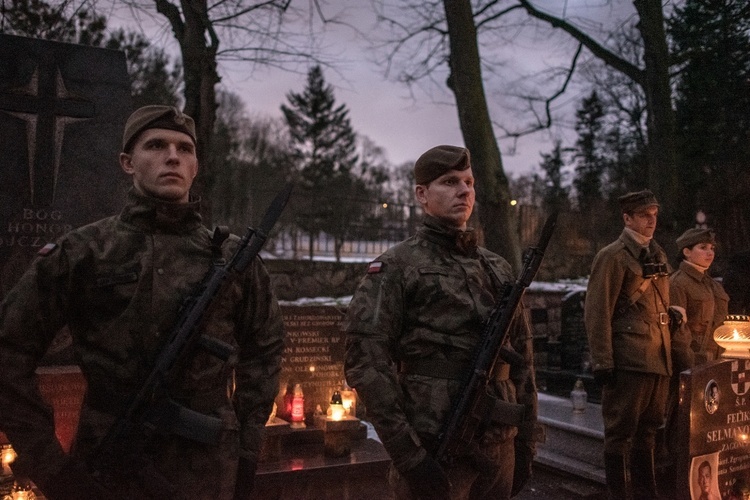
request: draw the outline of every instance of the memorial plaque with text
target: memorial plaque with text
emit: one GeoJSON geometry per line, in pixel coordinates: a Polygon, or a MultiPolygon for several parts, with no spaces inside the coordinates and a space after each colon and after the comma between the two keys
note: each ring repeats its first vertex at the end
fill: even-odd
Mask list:
{"type": "Polygon", "coordinates": [[[680,375],[680,400],[678,428],[679,435],[678,442],[684,444],[684,449],[678,450],[677,479],[678,498],[697,500],[703,498],[742,498],[750,492],[750,360],[728,359],[697,367],[680,375]]]}
{"type": "MultiPolygon", "coordinates": [[[[309,421],[318,404],[322,410],[326,410],[334,390],[339,389],[344,379],[343,365],[345,352],[344,335],[340,328],[345,315],[341,309],[331,306],[282,306],[283,318],[287,333],[287,339],[282,361],[280,396],[295,384],[300,384],[304,393],[305,416],[309,421]]],[[[281,399],[277,401],[279,414],[283,419],[284,410],[279,403],[281,399]]]]}
{"type": "Polygon", "coordinates": [[[118,156],[124,123],[131,109],[130,88],[124,52],[0,34],[0,156],[2,163],[0,170],[0,299],[13,286],[38,250],[71,229],[119,212],[129,181],[118,165],[118,156]]]}

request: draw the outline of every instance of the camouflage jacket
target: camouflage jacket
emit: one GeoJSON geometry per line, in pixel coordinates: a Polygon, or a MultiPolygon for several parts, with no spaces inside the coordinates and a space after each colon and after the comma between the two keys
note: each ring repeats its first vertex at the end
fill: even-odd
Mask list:
{"type": "MultiPolygon", "coordinates": [[[[642,247],[624,230],[618,239],[601,250],[594,258],[584,306],[584,317],[592,361],[592,370],[619,369],[659,374],[669,376],[672,372],[672,341],[669,330],[667,311],[669,304],[669,281],[666,276],[644,279],[642,266],[639,258],[642,247]]],[[[657,261],[666,263],[666,255],[660,246],[652,238],[648,249],[657,261]]]]}
{"type": "MultiPolygon", "coordinates": [[[[128,203],[119,216],[107,218],[72,231],[60,238],[52,248],[37,257],[0,307],[0,425],[19,454],[13,469],[40,484],[60,469],[66,459],[55,437],[52,413],[39,397],[33,373],[55,334],[66,324],[71,332],[73,355],[88,385],[72,454],[85,459],[150,371],[174,323],[181,305],[206,275],[215,259],[231,257],[240,239],[232,235],[220,249],[211,246],[211,233],[201,224],[198,202],[176,205],[138,196],[131,190],[128,203]]],[[[209,447],[171,436],[161,439],[153,459],[160,471],[192,498],[232,498],[238,455],[255,461],[261,444],[261,434],[277,391],[284,332],[280,311],[270,286],[270,278],[258,258],[233,282],[223,300],[218,301],[205,327],[205,333],[233,345],[238,355],[233,365],[200,350],[171,387],[171,395],[178,401],[202,413],[220,417],[224,423],[219,447],[209,447]],[[189,471],[177,473],[176,462],[189,471]],[[228,396],[230,382],[234,389],[233,400],[228,396]]]]}
{"type": "MultiPolygon", "coordinates": [[[[462,250],[456,239],[457,233],[442,226],[429,216],[416,235],[392,247],[370,265],[349,306],[345,326],[347,334],[345,368],[347,380],[356,390],[366,406],[367,414],[397,468],[402,471],[412,468],[424,458],[428,444],[438,436],[462,386],[461,380],[410,373],[399,373],[399,366],[424,360],[470,369],[473,354],[502,283],[512,281],[511,267],[504,259],[482,248],[462,250]]],[[[536,391],[533,373],[532,336],[524,310],[520,309],[511,327],[510,342],[513,348],[524,357],[525,365],[510,368],[510,375],[492,381],[492,390],[501,400],[527,405],[526,422],[519,427],[499,426],[486,434],[498,439],[508,439],[520,432],[519,441],[533,450],[533,426],[536,419],[536,391]]]]}
{"type": "Polygon", "coordinates": [[[720,284],[708,275],[701,272],[686,261],[682,261],[678,269],[670,278],[670,289],[671,305],[681,306],[686,310],[687,320],[684,326],[689,332],[692,350],[696,353],[696,363],[702,363],[718,358],[722,348],[713,340],[713,331],[723,323],[728,310],[729,297],[720,284]]]}

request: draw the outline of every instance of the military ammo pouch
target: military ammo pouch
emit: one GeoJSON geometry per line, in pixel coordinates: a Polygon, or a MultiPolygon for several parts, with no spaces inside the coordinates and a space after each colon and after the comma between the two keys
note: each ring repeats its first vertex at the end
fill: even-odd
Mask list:
{"type": "MultiPolygon", "coordinates": [[[[525,421],[526,409],[524,405],[506,402],[491,395],[484,390],[471,411],[473,417],[479,421],[484,427],[488,424],[519,426],[525,421]]],[[[436,378],[456,380],[464,380],[468,376],[470,368],[468,365],[442,360],[417,359],[419,360],[401,361],[399,369],[400,373],[418,375],[436,378]]],[[[510,364],[500,363],[495,366],[492,379],[496,381],[508,380],[510,373],[510,364]]]]}
{"type": "MultiPolygon", "coordinates": [[[[464,381],[468,377],[471,369],[470,365],[462,363],[458,363],[445,360],[417,359],[418,360],[401,361],[399,364],[399,373],[425,376],[435,378],[464,381]]],[[[496,366],[494,379],[499,381],[508,380],[510,372],[510,365],[502,363],[496,366]]]]}
{"type": "Polygon", "coordinates": [[[146,426],[152,426],[158,432],[174,434],[200,443],[212,445],[218,444],[223,423],[220,418],[204,414],[188,408],[169,398],[164,398],[150,408],[146,420],[146,426]]]}
{"type": "Polygon", "coordinates": [[[481,421],[483,425],[491,423],[496,424],[520,427],[526,421],[526,408],[524,405],[507,402],[493,396],[486,391],[481,391],[481,397],[477,398],[475,404],[471,410],[472,416],[481,421]]]}
{"type": "MultiPolygon", "coordinates": [[[[220,418],[201,413],[227,404],[227,396],[225,391],[218,391],[214,393],[197,395],[184,401],[198,410],[192,409],[169,397],[162,398],[152,404],[144,418],[144,427],[149,430],[161,434],[174,434],[198,442],[206,444],[218,444],[220,432],[224,426],[220,418]]],[[[128,400],[121,396],[110,391],[90,391],[87,395],[86,404],[97,411],[116,416],[126,409],[128,400]]]]}

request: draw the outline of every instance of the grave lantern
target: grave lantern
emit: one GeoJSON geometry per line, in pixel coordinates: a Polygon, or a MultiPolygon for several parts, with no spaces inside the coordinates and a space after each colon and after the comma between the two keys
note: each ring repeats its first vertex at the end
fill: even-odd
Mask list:
{"type": "Polygon", "coordinates": [[[291,428],[305,428],[306,426],[304,420],[304,395],[300,384],[295,384],[293,392],[291,412],[291,428]]]}
{"type": "Polygon", "coordinates": [[[335,421],[341,421],[344,417],[345,411],[344,406],[342,401],[342,397],[339,391],[334,391],[330,403],[330,415],[331,419],[335,421]]]}
{"type": "Polygon", "coordinates": [[[17,456],[15,452],[10,444],[5,444],[0,447],[0,462],[2,465],[2,472],[0,472],[0,481],[4,478],[12,476],[12,472],[10,468],[10,464],[14,462],[17,456]]]}
{"type": "Polygon", "coordinates": [[[726,351],[721,354],[725,358],[731,358],[750,359],[750,318],[745,315],[728,315],[725,319],[722,325],[717,328],[714,332],[714,341],[726,351]]]}

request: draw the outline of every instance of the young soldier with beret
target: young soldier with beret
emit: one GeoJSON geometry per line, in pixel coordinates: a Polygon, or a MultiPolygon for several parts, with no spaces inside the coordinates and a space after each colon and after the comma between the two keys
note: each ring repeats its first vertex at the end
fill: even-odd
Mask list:
{"type": "Polygon", "coordinates": [[[517,419],[500,410],[491,416],[488,428],[477,444],[476,455],[451,457],[447,464],[434,460],[438,437],[472,367],[472,358],[483,328],[503,285],[514,280],[509,263],[500,257],[477,245],[475,233],[466,225],[474,207],[475,193],[469,151],[461,147],[443,145],[430,149],[419,158],[414,166],[416,198],[425,212],[424,223],[415,235],[391,248],[371,263],[349,306],[345,327],[347,331],[345,369],[348,383],[355,388],[366,406],[367,418],[371,421],[393,462],[388,479],[398,499],[507,499],[521,488],[530,475],[534,450],[533,432],[537,401],[533,371],[532,336],[524,310],[519,310],[510,330],[509,344],[524,360],[511,366],[500,360],[489,389],[502,405],[524,406],[517,419]]]}
{"type": "Polygon", "coordinates": [[[584,318],[595,377],[602,386],[602,411],[605,430],[604,450],[606,480],[609,499],[648,499],[657,497],[654,457],[657,429],[663,425],[670,377],[672,373],[672,342],[669,325],[669,268],[664,251],[653,238],[660,206],[651,191],[644,190],[620,196],[619,200],[625,228],[619,238],[595,255],[589,280],[584,308],[584,318]]]}
{"type": "Polygon", "coordinates": [[[670,278],[670,299],[672,305],[684,308],[686,315],[685,325],[690,335],[691,347],[695,357],[695,365],[718,359],[722,349],[713,339],[713,333],[723,322],[728,312],[729,297],[720,283],[708,275],[707,271],[715,257],[716,242],[714,233],[711,229],[701,228],[692,228],[684,232],[676,241],[679,253],[679,268],[670,278]]]}
{"type": "Polygon", "coordinates": [[[690,348],[676,350],[683,356],[673,355],[674,373],[671,380],[667,411],[667,418],[665,438],[666,450],[664,462],[668,484],[673,484],[672,456],[677,447],[677,417],[679,394],[679,372],[718,358],[722,349],[713,339],[713,331],[722,324],[727,314],[729,297],[720,284],[706,273],[714,259],[716,242],[714,232],[706,228],[690,228],[677,238],[679,268],[670,277],[670,307],[678,308],[684,313],[685,319],[678,332],[673,332],[673,345],[686,345],[690,348]]]}
{"type": "Polygon", "coordinates": [[[200,201],[189,192],[198,170],[194,121],[173,107],[148,106],[136,110],[125,124],[120,166],[134,181],[122,213],[74,230],[44,248],[0,306],[0,424],[19,456],[12,466],[16,477],[32,479],[48,499],[148,498],[213,499],[249,498],[263,429],[276,394],[284,334],[280,311],[271,289],[268,273],[257,257],[235,281],[213,310],[202,333],[233,346],[236,354],[225,361],[201,349],[169,385],[170,395],[177,403],[220,422],[219,440],[210,445],[168,432],[155,434],[141,447],[136,444],[121,451],[138,456],[123,456],[122,474],[113,473],[104,486],[91,476],[86,464],[96,446],[140,387],[169,336],[184,300],[192,294],[215,263],[231,258],[240,240],[233,234],[223,243],[201,224],[200,201]],[[36,387],[34,371],[57,331],[66,325],[71,332],[74,357],[88,383],[72,454],[65,454],[56,438],[51,408],[44,403],[36,387]],[[156,484],[169,494],[156,493],[156,484]]]}

